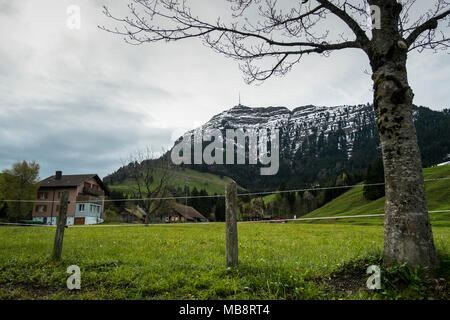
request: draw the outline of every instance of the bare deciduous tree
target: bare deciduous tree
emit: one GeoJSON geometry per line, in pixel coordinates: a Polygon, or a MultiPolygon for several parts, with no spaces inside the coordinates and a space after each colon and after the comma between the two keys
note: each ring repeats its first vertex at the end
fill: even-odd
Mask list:
{"type": "Polygon", "coordinates": [[[274,75],[284,75],[306,55],[313,54],[327,56],[333,51],[351,48],[363,50],[366,54],[371,64],[374,93],[374,107],[378,120],[377,124],[382,147],[386,187],[386,207],[384,251],[383,257],[386,264],[407,262],[414,266],[419,265],[433,269],[438,265],[426,201],[422,167],[412,112],[413,92],[408,83],[406,63],[408,54],[411,50],[446,50],[449,45],[449,38],[438,24],[450,16],[449,2],[445,0],[430,1],[430,9],[417,17],[411,17],[417,0],[299,0],[294,6],[283,11],[276,0],[225,0],[231,3],[232,15],[230,22],[224,22],[220,18],[212,23],[193,14],[184,0],[134,0],[129,5],[130,14],[126,17],[116,17],[105,6],[104,11],[107,16],[119,22],[121,26],[113,29],[101,27],[105,30],[125,36],[127,42],[132,44],[200,38],[205,44],[221,54],[239,60],[247,82],[263,81],[274,75]],[[329,26],[337,21],[346,27],[346,31],[336,37],[331,34],[329,26]],[[371,18],[379,19],[379,28],[373,28],[366,22],[371,18]],[[371,9],[376,13],[372,18],[371,9]]]}
{"type": "Polygon", "coordinates": [[[162,157],[158,158],[152,150],[148,147],[143,151],[138,151],[129,157],[127,166],[132,183],[129,187],[129,191],[133,198],[141,199],[138,204],[146,211],[145,223],[148,224],[151,217],[157,214],[158,210],[164,207],[168,202],[165,198],[169,197],[170,193],[168,188],[171,177],[172,179],[171,163],[167,157],[162,157]]]}

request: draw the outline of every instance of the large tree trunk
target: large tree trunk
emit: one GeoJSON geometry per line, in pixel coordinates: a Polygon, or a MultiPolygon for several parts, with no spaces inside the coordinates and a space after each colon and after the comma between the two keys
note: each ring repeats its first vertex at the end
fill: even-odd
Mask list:
{"type": "Polygon", "coordinates": [[[414,267],[421,266],[433,271],[438,265],[425,196],[425,190],[421,159],[416,132],[413,121],[412,103],[414,95],[408,83],[406,65],[407,52],[396,40],[391,46],[388,53],[381,56],[373,55],[371,61],[373,70],[374,90],[374,106],[378,120],[377,125],[381,143],[385,177],[386,202],[385,211],[383,263],[387,265],[407,263],[414,267]]]}
{"type": "Polygon", "coordinates": [[[373,37],[366,51],[370,60],[373,73],[374,89],[374,107],[378,120],[377,125],[381,143],[385,177],[386,200],[385,209],[383,264],[388,265],[407,263],[414,267],[420,266],[428,268],[431,272],[437,268],[438,264],[425,196],[425,189],[420,152],[413,120],[412,104],[414,95],[408,83],[406,63],[408,47],[398,31],[398,20],[403,7],[395,0],[369,0],[370,5],[377,5],[381,12],[381,28],[372,30],[373,37]]]}

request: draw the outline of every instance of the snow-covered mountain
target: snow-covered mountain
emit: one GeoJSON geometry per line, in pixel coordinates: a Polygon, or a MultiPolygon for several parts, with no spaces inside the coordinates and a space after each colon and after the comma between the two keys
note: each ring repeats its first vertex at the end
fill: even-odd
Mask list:
{"type": "Polygon", "coordinates": [[[215,115],[206,123],[196,130],[218,129],[222,130],[227,129],[247,129],[276,128],[280,130],[280,144],[285,155],[289,155],[288,158],[293,158],[301,148],[305,139],[314,137],[317,141],[322,136],[326,140],[330,134],[341,133],[341,138],[345,139],[345,143],[339,143],[338,148],[346,147],[348,157],[351,157],[356,134],[355,133],[368,126],[372,126],[376,124],[375,115],[372,108],[369,104],[352,106],[348,105],[328,107],[324,106],[315,106],[311,105],[298,107],[292,110],[292,111],[285,107],[252,108],[245,106],[239,105],[215,115]]]}
{"type": "MultiPolygon", "coordinates": [[[[200,127],[188,132],[189,134],[209,129],[220,129],[223,133],[225,129],[246,129],[277,128],[280,133],[280,169],[277,175],[264,177],[260,176],[258,166],[220,165],[190,165],[195,169],[229,176],[247,188],[258,189],[276,186],[283,182],[292,186],[309,184],[333,177],[345,172],[364,174],[368,164],[381,154],[380,144],[376,127],[376,117],[373,108],[369,103],[358,105],[324,106],[307,105],[290,109],[283,107],[252,108],[239,105],[216,115],[200,127]]],[[[414,116],[424,165],[429,166],[445,161],[445,155],[449,152],[448,138],[450,134],[450,115],[447,109],[442,112],[414,106],[414,116]]]]}

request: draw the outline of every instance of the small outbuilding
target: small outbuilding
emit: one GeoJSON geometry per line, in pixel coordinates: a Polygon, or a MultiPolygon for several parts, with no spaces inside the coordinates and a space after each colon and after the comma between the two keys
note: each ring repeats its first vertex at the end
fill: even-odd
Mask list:
{"type": "Polygon", "coordinates": [[[163,217],[163,221],[167,223],[176,222],[206,222],[209,220],[205,217],[193,207],[184,205],[177,203],[172,209],[170,214],[163,217]]]}
{"type": "Polygon", "coordinates": [[[130,208],[124,208],[122,212],[120,212],[120,216],[123,222],[130,223],[143,223],[147,214],[146,214],[145,210],[138,205],[138,206],[130,208]]]}

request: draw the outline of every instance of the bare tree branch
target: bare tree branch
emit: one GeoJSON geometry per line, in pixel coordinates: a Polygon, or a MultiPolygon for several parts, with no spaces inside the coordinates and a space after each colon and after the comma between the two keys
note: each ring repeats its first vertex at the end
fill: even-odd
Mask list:
{"type": "Polygon", "coordinates": [[[450,9],[441,14],[434,17],[430,19],[418,27],[410,34],[406,40],[407,44],[411,45],[419,36],[419,35],[428,30],[432,30],[436,29],[438,25],[438,21],[450,15],[450,9]]]}
{"type": "MultiPolygon", "coordinates": [[[[305,54],[321,54],[327,56],[331,51],[349,48],[361,48],[369,41],[364,32],[352,18],[343,10],[329,1],[320,0],[318,4],[312,4],[305,1],[287,13],[283,13],[276,8],[277,1],[265,0],[265,6],[258,6],[259,15],[264,18],[263,22],[251,23],[247,20],[243,23],[233,22],[227,25],[219,19],[214,23],[203,21],[192,14],[185,1],[173,0],[134,0],[128,7],[131,15],[123,18],[118,18],[112,15],[108,8],[104,6],[104,12],[106,16],[122,24],[122,28],[109,29],[103,26],[99,28],[109,32],[124,36],[126,41],[131,44],[136,45],[148,42],[169,41],[175,41],[192,38],[202,38],[204,43],[215,51],[237,60],[243,61],[241,68],[246,76],[247,82],[264,80],[273,75],[283,75],[305,54]],[[345,22],[356,35],[356,40],[349,40],[342,34],[341,40],[330,42],[326,40],[329,33],[327,29],[318,35],[314,27],[330,13],[335,14],[345,22]],[[263,67],[252,64],[264,57],[276,59],[272,65],[263,67]]],[[[233,5],[234,16],[239,17],[254,3],[259,3],[259,1],[243,0],[229,0],[233,5]]],[[[352,5],[352,9],[361,11],[362,9],[352,5]]]]}
{"type": "MultiPolygon", "coordinates": [[[[304,55],[315,54],[329,56],[332,51],[350,48],[363,49],[367,53],[372,41],[366,33],[371,31],[366,22],[369,17],[367,0],[301,0],[288,11],[283,11],[276,0],[227,0],[231,5],[233,21],[225,23],[219,18],[214,22],[202,20],[191,12],[186,0],[130,0],[128,16],[119,18],[114,15],[104,6],[104,15],[120,23],[121,27],[112,29],[102,26],[100,28],[109,32],[124,36],[126,42],[134,45],[163,41],[171,42],[193,38],[200,38],[204,44],[217,52],[241,62],[240,67],[244,74],[246,82],[262,81],[274,75],[279,76],[286,74],[304,55]],[[327,15],[332,15],[345,24],[350,30],[337,35],[331,35],[330,30],[319,24],[327,19],[327,15]],[[243,14],[248,11],[250,16],[258,15],[261,19],[253,22],[243,14]]],[[[409,50],[426,48],[441,49],[448,47],[448,36],[435,32],[438,21],[447,17],[449,13],[447,0],[438,0],[434,9],[422,15],[414,23],[410,24],[410,12],[417,0],[388,0],[392,3],[400,3],[402,11],[398,21],[399,38],[405,39],[409,50]]]]}
{"type": "Polygon", "coordinates": [[[358,41],[362,46],[367,44],[369,41],[365,33],[359,25],[346,11],[341,9],[335,5],[330,1],[326,0],[317,0],[317,1],[347,24],[348,26],[353,32],[356,36],[358,41]]]}
{"type": "MultiPolygon", "coordinates": [[[[439,22],[447,19],[450,14],[450,8],[449,10],[450,3],[445,0],[438,0],[434,8],[423,14],[409,27],[403,30],[408,34],[405,41],[408,47],[408,50],[411,51],[418,48],[420,52],[425,49],[431,49],[435,50],[442,49],[447,49],[450,45],[448,38],[442,31],[437,33],[436,32],[439,22]]],[[[409,19],[408,12],[404,12],[403,20],[409,19]]],[[[414,0],[411,5],[415,3],[414,0]]]]}

